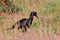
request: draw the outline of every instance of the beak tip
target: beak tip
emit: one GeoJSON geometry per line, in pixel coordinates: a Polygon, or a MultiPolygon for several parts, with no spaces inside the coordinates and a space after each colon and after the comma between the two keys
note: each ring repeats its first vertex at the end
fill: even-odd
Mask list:
{"type": "Polygon", "coordinates": [[[37,18],[39,19],[38,15],[37,18]]]}
{"type": "Polygon", "coordinates": [[[38,17],[38,19],[39,19],[39,18],[38,17]]]}

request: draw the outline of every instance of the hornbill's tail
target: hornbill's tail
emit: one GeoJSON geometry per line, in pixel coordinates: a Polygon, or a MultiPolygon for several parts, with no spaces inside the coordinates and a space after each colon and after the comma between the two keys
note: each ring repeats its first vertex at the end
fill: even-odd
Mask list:
{"type": "Polygon", "coordinates": [[[16,24],[18,25],[18,22],[16,23],[10,28],[9,28],[5,30],[10,30],[14,29],[16,24]]]}
{"type": "Polygon", "coordinates": [[[10,30],[14,29],[14,25],[10,28],[9,28],[5,30],[10,30]]]}

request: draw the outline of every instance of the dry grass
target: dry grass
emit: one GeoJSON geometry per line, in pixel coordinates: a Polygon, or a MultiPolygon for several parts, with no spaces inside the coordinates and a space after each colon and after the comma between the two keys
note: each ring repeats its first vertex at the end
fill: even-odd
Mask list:
{"type": "Polygon", "coordinates": [[[13,0],[16,5],[19,5],[19,7],[22,7],[24,9],[18,13],[11,14],[3,13],[4,12],[0,13],[0,33],[1,37],[0,35],[0,40],[60,40],[59,36],[60,38],[60,1],[59,3],[60,0],[52,0],[54,1],[50,0],[34,0],[36,1],[32,0],[25,0],[21,2],[21,0],[20,1],[13,0]],[[22,33],[22,30],[18,30],[16,29],[8,31],[5,29],[8,28],[12,27],[13,24],[19,20],[26,17],[27,18],[28,18],[31,11],[36,11],[38,13],[39,19],[34,18],[33,24],[32,25],[30,29],[28,29],[28,32],[22,33]],[[19,4],[20,2],[22,3],[20,4],[19,4]],[[28,16],[27,17],[27,15],[28,15],[28,16]]]}

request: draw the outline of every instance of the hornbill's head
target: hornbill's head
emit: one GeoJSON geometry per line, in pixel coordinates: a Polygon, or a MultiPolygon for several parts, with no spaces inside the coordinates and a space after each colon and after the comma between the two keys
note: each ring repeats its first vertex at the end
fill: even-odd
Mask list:
{"type": "Polygon", "coordinates": [[[32,11],[30,15],[31,17],[35,17],[34,16],[38,18],[37,13],[38,12],[32,11]]]}

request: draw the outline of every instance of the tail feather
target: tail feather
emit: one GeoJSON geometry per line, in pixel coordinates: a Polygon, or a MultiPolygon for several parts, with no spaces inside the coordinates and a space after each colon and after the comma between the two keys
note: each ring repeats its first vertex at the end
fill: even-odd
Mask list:
{"type": "Polygon", "coordinates": [[[14,26],[17,24],[18,24],[18,22],[16,23],[10,28],[6,29],[7,30],[11,30],[15,28],[14,26]]]}
{"type": "Polygon", "coordinates": [[[9,28],[5,30],[10,30],[14,29],[14,25],[10,28],[9,28]]]}

